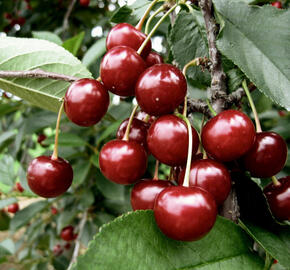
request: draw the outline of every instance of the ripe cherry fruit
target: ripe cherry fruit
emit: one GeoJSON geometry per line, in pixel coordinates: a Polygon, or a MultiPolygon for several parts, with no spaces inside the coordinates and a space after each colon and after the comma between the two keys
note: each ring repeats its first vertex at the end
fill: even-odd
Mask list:
{"type": "Polygon", "coordinates": [[[64,193],[71,185],[73,178],[73,171],[71,166],[65,159],[59,158],[55,160],[48,156],[41,156],[34,159],[30,164],[28,168],[27,177],[28,184],[31,190],[38,195],[45,198],[49,198],[56,197],[64,193]]]}
{"type": "Polygon", "coordinates": [[[57,208],[56,208],[52,206],[51,209],[51,214],[54,215],[58,214],[58,212],[57,208]]]}
{"type": "Polygon", "coordinates": [[[19,211],[19,207],[18,203],[14,203],[14,204],[9,205],[7,209],[8,212],[11,213],[15,213],[19,211]]]}
{"type": "Polygon", "coordinates": [[[274,1],[276,2],[272,2],[271,5],[277,8],[282,9],[282,3],[279,1],[274,1]]]}
{"type": "Polygon", "coordinates": [[[77,234],[74,234],[74,227],[70,225],[65,227],[64,227],[61,232],[60,236],[63,240],[68,242],[69,241],[75,240],[77,236],[77,234]]]}
{"type": "Polygon", "coordinates": [[[60,256],[63,252],[63,250],[60,244],[58,244],[53,247],[53,252],[54,256],[60,256]]]}
{"type": "Polygon", "coordinates": [[[15,185],[15,190],[21,192],[21,194],[24,190],[24,189],[20,183],[18,181],[15,185]]]}
{"type": "Polygon", "coordinates": [[[201,136],[202,144],[207,153],[213,158],[223,162],[232,161],[240,157],[249,151],[253,145],[255,140],[256,135],[255,128],[251,120],[248,116],[241,112],[234,110],[227,110],[220,113],[216,116],[209,120],[205,125],[202,130],[201,136]]]}
{"type": "Polygon", "coordinates": [[[79,0],[80,5],[85,7],[89,6],[90,2],[90,0],[79,0]]]}
{"type": "Polygon", "coordinates": [[[163,59],[158,53],[151,51],[148,55],[145,60],[147,67],[150,67],[156,64],[161,64],[163,63],[163,59]]]}
{"type": "Polygon", "coordinates": [[[99,122],[106,113],[108,108],[110,99],[108,92],[103,85],[103,84],[93,79],[84,78],[76,81],[71,84],[67,91],[65,95],[64,102],[64,109],[68,118],[74,123],[81,126],[91,126],[99,122]]]}
{"type": "Polygon", "coordinates": [[[186,93],[187,89],[187,85],[186,80],[184,76],[180,70],[172,65],[168,64],[156,64],[149,68],[144,72],[140,76],[136,84],[135,90],[138,103],[143,111],[151,115],[157,116],[172,113],[184,100],[186,93]]]}
{"type": "Polygon", "coordinates": [[[41,133],[42,134],[39,134],[37,138],[37,142],[42,146],[44,146],[43,143],[44,139],[45,141],[47,137],[45,136],[47,135],[45,135],[41,133]]]}
{"type": "Polygon", "coordinates": [[[206,235],[211,229],[215,222],[217,214],[217,207],[214,199],[208,192],[198,187],[193,187],[173,186],[165,189],[157,196],[154,207],[154,214],[156,222],[162,232],[170,238],[181,241],[194,241],[199,239],[206,235]]]}

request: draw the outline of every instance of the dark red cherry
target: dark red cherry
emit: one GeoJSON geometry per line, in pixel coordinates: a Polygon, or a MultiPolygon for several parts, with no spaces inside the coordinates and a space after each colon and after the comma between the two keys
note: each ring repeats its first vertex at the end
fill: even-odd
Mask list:
{"type": "MultiPolygon", "coordinates": [[[[130,128],[129,139],[130,141],[134,141],[140,144],[146,149],[147,147],[147,133],[149,125],[142,121],[134,117],[130,128]]],[[[123,139],[129,120],[130,119],[127,119],[122,122],[117,131],[116,137],[118,138],[116,139],[123,139]]]]}
{"type": "Polygon", "coordinates": [[[71,241],[75,239],[76,238],[76,234],[74,234],[74,227],[70,225],[65,227],[64,227],[61,232],[60,237],[65,241],[71,241]]]}
{"type": "MultiPolygon", "coordinates": [[[[197,186],[209,192],[213,197],[218,205],[220,205],[224,202],[228,195],[230,191],[231,187],[231,180],[230,175],[226,167],[222,164],[218,162],[208,159],[198,160],[192,162],[190,171],[189,186],[197,186]]],[[[184,180],[185,170],[184,168],[179,175],[178,181],[179,185],[182,185],[184,180]]]]}
{"type": "Polygon", "coordinates": [[[279,134],[272,132],[262,132],[256,134],[256,139],[254,144],[250,150],[243,158],[245,169],[250,172],[252,176],[257,177],[265,178],[270,177],[276,174],[282,170],[285,164],[287,157],[287,145],[283,138],[279,134]]]}
{"type": "Polygon", "coordinates": [[[81,126],[91,126],[99,122],[106,113],[108,108],[110,99],[108,92],[102,84],[96,80],[92,79],[85,78],[76,81],[71,84],[67,91],[65,95],[64,102],[64,109],[68,118],[74,123],[81,126]]]}
{"type": "Polygon", "coordinates": [[[63,250],[60,244],[58,244],[53,247],[53,252],[54,256],[60,256],[63,252],[63,250]]]}
{"type": "Polygon", "coordinates": [[[133,141],[116,140],[112,140],[104,145],[100,152],[99,157],[99,162],[101,171],[105,177],[113,182],[120,184],[131,184],[135,182],[142,177],[146,170],[147,164],[147,155],[145,149],[139,144],[133,141]]]}
{"type": "Polygon", "coordinates": [[[145,61],[147,65],[147,67],[150,67],[156,64],[160,64],[163,63],[163,59],[158,53],[151,51],[146,58],[145,61]]]}
{"type": "Polygon", "coordinates": [[[90,0],[79,0],[80,5],[85,7],[89,6],[90,2],[90,0]]]}
{"type": "Polygon", "coordinates": [[[64,246],[65,249],[69,250],[71,248],[71,244],[70,243],[66,243],[64,246]]]}
{"type": "Polygon", "coordinates": [[[256,135],[255,128],[251,120],[248,116],[241,112],[234,110],[227,110],[220,113],[216,116],[209,120],[205,125],[202,130],[201,136],[202,144],[207,153],[213,158],[223,162],[232,161],[240,157],[250,150],[250,149],[254,143],[256,135]]]}
{"type": "Polygon", "coordinates": [[[18,181],[15,185],[15,190],[21,192],[21,194],[24,190],[24,189],[20,183],[18,181]]]}
{"type": "Polygon", "coordinates": [[[264,188],[264,193],[266,197],[271,210],[271,211],[276,218],[280,220],[290,220],[290,176],[288,176],[278,180],[280,184],[276,186],[272,183],[271,183],[264,188]]]}
{"type": "Polygon", "coordinates": [[[28,168],[27,174],[27,178],[28,184],[31,190],[38,195],[45,198],[49,198],[56,197],[64,193],[71,185],[73,178],[73,171],[71,165],[65,160],[59,157],[57,160],[52,160],[50,156],[41,156],[34,159],[30,164],[28,168]]]}
{"type": "MultiPolygon", "coordinates": [[[[127,23],[120,23],[113,27],[110,31],[108,35],[106,40],[106,44],[107,50],[109,50],[117,46],[127,46],[137,51],[143,42],[146,38],[146,35],[141,32],[138,30],[133,26],[127,23]]],[[[141,56],[145,59],[147,55],[151,52],[151,41],[149,41],[143,50],[141,54],[141,56]]]]}
{"type": "Polygon", "coordinates": [[[7,209],[8,212],[11,213],[15,213],[19,211],[19,207],[18,203],[14,203],[14,204],[9,205],[7,209]]]}
{"type": "Polygon", "coordinates": [[[39,134],[37,138],[37,142],[41,145],[43,145],[43,141],[46,140],[47,136],[46,138],[46,135],[43,134],[39,134]]]}
{"type": "MultiPolygon", "coordinates": [[[[174,115],[164,115],[157,119],[151,126],[148,131],[147,142],[148,147],[153,156],[161,162],[167,165],[172,166],[184,165],[186,163],[188,150],[188,133],[186,125],[183,120],[174,115]]],[[[197,133],[193,127],[192,130],[192,141],[193,145],[192,149],[192,153],[195,154],[198,148],[199,144],[199,138],[197,133]]]]}
{"type": "Polygon", "coordinates": [[[56,208],[52,206],[51,209],[51,214],[54,215],[58,214],[58,212],[57,208],[56,208]]]}
{"type": "Polygon", "coordinates": [[[277,8],[282,9],[282,3],[279,1],[274,1],[276,2],[272,2],[271,5],[277,8]]]}
{"type": "Polygon", "coordinates": [[[153,209],[154,205],[155,199],[160,192],[164,189],[170,186],[172,186],[171,182],[163,180],[144,179],[139,182],[135,184],[131,192],[131,205],[133,210],[142,210],[153,209]]]}
{"type": "Polygon", "coordinates": [[[208,192],[198,187],[193,187],[173,186],[165,189],[156,197],[154,208],[154,214],[156,222],[162,232],[170,238],[182,241],[194,241],[199,239],[206,235],[212,228],[215,222],[217,214],[217,207],[214,199],[208,192]]]}
{"type": "Polygon", "coordinates": [[[137,82],[135,89],[136,97],[139,104],[142,110],[151,115],[157,116],[166,114],[171,113],[182,103],[185,97],[187,89],[186,81],[184,76],[180,70],[172,65],[168,64],[157,64],[147,69],[142,73],[137,82]]]}
{"type": "Polygon", "coordinates": [[[136,118],[144,122],[148,123],[149,127],[156,119],[156,117],[155,116],[151,116],[146,113],[147,112],[140,111],[138,113],[137,111],[135,118],[136,118]]]}
{"type": "Polygon", "coordinates": [[[100,70],[101,78],[104,84],[106,89],[113,93],[117,95],[124,96],[131,96],[135,95],[135,85],[141,73],[146,69],[146,65],[143,59],[138,55],[136,51],[129,47],[119,46],[120,47],[115,47],[110,50],[106,54],[103,58],[101,63],[100,70]]]}

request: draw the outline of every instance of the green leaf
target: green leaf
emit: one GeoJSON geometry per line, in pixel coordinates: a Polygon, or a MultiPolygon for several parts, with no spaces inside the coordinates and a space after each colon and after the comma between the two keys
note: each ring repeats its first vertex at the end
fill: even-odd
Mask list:
{"type": "MultiPolygon", "coordinates": [[[[24,38],[4,37],[0,37],[0,70],[14,70],[18,71],[31,70],[38,68],[45,71],[79,77],[81,78],[86,77],[91,78],[91,74],[81,63],[78,59],[61,47],[53,43],[44,40],[24,38]]],[[[60,100],[64,95],[69,85],[67,82],[48,79],[24,78],[14,78],[8,79],[0,78],[0,88],[13,94],[31,103],[36,106],[53,111],[57,112],[60,105],[60,100]]]]}
{"type": "Polygon", "coordinates": [[[17,202],[17,199],[15,198],[6,198],[1,200],[0,201],[0,210],[7,206],[17,202]]]}
{"type": "Polygon", "coordinates": [[[100,136],[98,139],[98,144],[99,146],[101,142],[107,138],[113,133],[115,133],[123,120],[119,120],[109,125],[106,129],[100,136]]]}
{"type": "MultiPolygon", "coordinates": [[[[88,143],[80,137],[75,134],[71,133],[60,133],[59,136],[59,142],[58,142],[60,146],[66,146],[73,147],[84,146],[88,143]]],[[[45,145],[49,145],[54,144],[55,137],[53,135],[44,140],[43,143],[45,145]]]]}
{"type": "Polygon", "coordinates": [[[10,219],[10,218],[5,212],[1,211],[0,212],[0,231],[5,231],[9,229],[10,219]]]}
{"type": "Polygon", "coordinates": [[[78,187],[80,185],[85,181],[91,167],[91,163],[87,160],[81,160],[73,166],[74,175],[73,184],[74,187],[78,187]]]}
{"type": "Polygon", "coordinates": [[[12,139],[14,136],[15,138],[15,136],[17,132],[16,130],[11,130],[9,131],[3,132],[0,136],[0,145],[9,139],[12,139]]]}
{"type": "Polygon", "coordinates": [[[88,67],[97,61],[97,59],[101,57],[106,51],[106,38],[104,37],[95,42],[87,51],[84,56],[82,60],[82,63],[87,67],[88,67]]]}
{"type": "Polygon", "coordinates": [[[263,269],[263,261],[252,253],[249,248],[252,245],[247,236],[240,227],[225,219],[219,216],[214,227],[208,235],[199,241],[191,242],[183,242],[171,240],[162,234],[158,228],[154,220],[154,216],[152,211],[136,211],[122,216],[116,219],[112,222],[102,227],[100,231],[90,243],[87,251],[84,255],[79,257],[77,263],[73,269],[80,270],[116,269],[121,270],[135,269],[142,270],[154,269],[163,270],[199,269],[208,270],[218,269],[229,270],[237,270],[241,269],[254,270],[263,269]]]}
{"type": "Polygon", "coordinates": [[[47,31],[33,31],[32,33],[32,37],[34,38],[46,40],[54,43],[58,45],[62,45],[62,41],[60,37],[57,35],[51,32],[47,31]]]}
{"type": "Polygon", "coordinates": [[[80,47],[82,43],[84,38],[85,32],[82,32],[77,35],[65,41],[62,45],[64,48],[70,52],[75,56],[76,56],[80,47]]]}
{"type": "Polygon", "coordinates": [[[275,102],[289,110],[290,110],[290,93],[289,89],[290,79],[290,59],[288,56],[290,53],[290,46],[284,46],[290,43],[290,10],[281,10],[268,5],[262,7],[250,6],[241,2],[234,2],[226,0],[214,0],[215,8],[224,21],[225,24],[217,42],[218,49],[228,58],[234,62],[245,74],[265,95],[269,97],[275,102]]]}
{"type": "Polygon", "coordinates": [[[0,182],[11,187],[13,186],[17,176],[16,175],[14,169],[14,161],[12,157],[8,155],[5,155],[1,158],[0,163],[0,182]]]}

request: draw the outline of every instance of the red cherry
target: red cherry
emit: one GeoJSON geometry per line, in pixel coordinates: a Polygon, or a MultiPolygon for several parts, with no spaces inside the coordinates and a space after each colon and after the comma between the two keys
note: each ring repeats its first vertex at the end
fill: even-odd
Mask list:
{"type": "Polygon", "coordinates": [[[161,231],[170,238],[182,241],[194,241],[199,239],[206,235],[212,228],[215,222],[217,214],[217,206],[212,196],[206,191],[198,187],[193,187],[173,186],[165,189],[158,195],[155,201],[154,210],[155,219],[161,231]]]}
{"type": "Polygon", "coordinates": [[[70,243],[66,243],[64,246],[64,248],[68,250],[69,249],[71,248],[71,244],[70,243]]]}
{"type": "Polygon", "coordinates": [[[138,103],[143,111],[151,115],[155,115],[155,116],[167,114],[173,112],[183,101],[185,97],[187,89],[186,81],[184,76],[180,70],[172,65],[168,64],[157,64],[147,69],[142,73],[137,82],[135,88],[136,96],[138,103]]]}
{"type": "Polygon", "coordinates": [[[143,147],[139,144],[133,141],[116,140],[112,140],[104,145],[100,152],[99,159],[100,168],[105,177],[113,182],[120,184],[131,184],[135,182],[142,177],[146,170],[147,164],[147,156],[146,152],[143,147]]]}
{"type": "MultiPolygon", "coordinates": [[[[191,165],[189,183],[190,186],[197,186],[209,192],[213,197],[218,205],[221,205],[226,199],[230,191],[231,187],[231,180],[230,175],[226,167],[222,164],[218,162],[208,159],[198,160],[194,161],[191,165]]],[[[178,181],[179,185],[183,184],[185,172],[184,168],[179,175],[178,181]]]]}
{"type": "Polygon", "coordinates": [[[285,117],[287,114],[285,111],[279,110],[278,113],[280,117],[285,117]]]}
{"type": "Polygon", "coordinates": [[[252,176],[257,177],[265,178],[270,177],[276,174],[283,169],[287,158],[287,145],[283,138],[279,134],[272,132],[262,132],[256,134],[256,139],[254,144],[250,150],[243,158],[245,169],[250,172],[252,176]]]}
{"type": "Polygon", "coordinates": [[[280,220],[290,220],[290,176],[288,176],[278,180],[280,184],[276,186],[272,183],[268,184],[264,189],[264,193],[266,197],[271,210],[271,211],[276,218],[280,220]]]}
{"type": "MultiPolygon", "coordinates": [[[[129,140],[132,141],[134,141],[138,143],[144,147],[146,150],[147,146],[147,133],[149,125],[142,121],[134,117],[130,128],[129,136],[129,140]]],[[[118,138],[116,139],[123,139],[129,120],[130,119],[127,119],[122,122],[117,131],[116,137],[118,138]]]]}
{"type": "Polygon", "coordinates": [[[22,193],[24,190],[24,189],[20,183],[18,181],[15,185],[15,190],[16,190],[22,193]]]}
{"type": "Polygon", "coordinates": [[[20,17],[16,19],[15,20],[15,24],[19,24],[21,26],[25,24],[26,20],[24,17],[20,17]]]}
{"type": "Polygon", "coordinates": [[[136,118],[148,124],[149,125],[151,125],[156,119],[156,117],[154,116],[149,116],[149,118],[147,121],[148,115],[148,114],[142,111],[138,111],[140,112],[137,112],[135,118],[136,118]]]}
{"type": "Polygon", "coordinates": [[[28,168],[27,177],[28,184],[31,190],[38,195],[45,198],[49,198],[56,197],[64,193],[70,186],[72,182],[73,176],[73,171],[71,165],[65,160],[61,158],[54,160],[49,156],[41,156],[34,159],[30,164],[28,168]]]}
{"type": "MultiPolygon", "coordinates": [[[[133,26],[127,23],[120,23],[113,27],[110,31],[108,35],[106,40],[106,44],[107,50],[110,50],[115,47],[120,46],[127,46],[137,51],[142,44],[145,39],[146,39],[146,35],[141,32],[138,30],[133,26]]],[[[142,57],[146,58],[146,57],[151,51],[151,41],[149,41],[146,45],[141,54],[142,57]]]]}
{"type": "Polygon", "coordinates": [[[91,126],[99,122],[106,113],[108,108],[110,99],[108,92],[101,83],[96,80],[92,79],[85,78],[76,81],[71,84],[67,91],[65,95],[64,102],[64,109],[69,119],[74,123],[81,126],[91,126]]]}
{"type": "Polygon", "coordinates": [[[131,205],[133,210],[142,210],[153,209],[154,205],[155,199],[160,192],[164,189],[170,186],[172,186],[171,182],[163,180],[144,179],[139,182],[135,184],[131,192],[131,205]]]}
{"type": "Polygon", "coordinates": [[[39,134],[37,140],[37,141],[41,146],[42,144],[42,143],[45,139],[46,141],[47,136],[46,138],[46,135],[42,134],[39,134]]]}
{"type": "Polygon", "coordinates": [[[65,227],[64,227],[61,232],[60,236],[63,240],[69,242],[67,241],[71,241],[75,239],[74,228],[74,227],[70,225],[65,227]]]}
{"type": "MultiPolygon", "coordinates": [[[[172,166],[184,165],[186,163],[188,150],[188,134],[187,127],[184,121],[174,115],[164,115],[157,119],[151,126],[148,131],[147,142],[148,147],[153,156],[161,162],[167,165],[172,166]]],[[[199,138],[197,133],[193,127],[192,130],[192,141],[193,145],[192,150],[193,154],[195,154],[198,148],[199,144],[199,138]]]]}
{"type": "Polygon", "coordinates": [[[58,244],[53,247],[53,252],[54,256],[60,256],[63,252],[63,250],[60,244],[58,244]]]}
{"type": "Polygon", "coordinates": [[[57,208],[56,208],[52,206],[51,209],[51,214],[54,215],[58,214],[58,212],[57,208]]]}
{"type": "Polygon", "coordinates": [[[280,1],[276,1],[276,2],[271,3],[271,5],[277,8],[282,9],[282,3],[280,1]]]}
{"type": "Polygon", "coordinates": [[[146,58],[145,61],[147,65],[147,67],[150,67],[156,64],[161,64],[163,63],[163,59],[158,53],[151,51],[146,58]]]}
{"type": "Polygon", "coordinates": [[[85,7],[89,6],[90,2],[90,0],[79,0],[80,5],[85,7]]]}
{"type": "Polygon", "coordinates": [[[105,86],[105,88],[115,94],[122,96],[131,96],[135,95],[135,85],[141,73],[146,69],[146,65],[143,59],[138,55],[136,51],[129,47],[119,46],[120,47],[115,47],[110,50],[106,54],[103,58],[101,63],[100,70],[101,78],[105,86]]]}
{"type": "Polygon", "coordinates": [[[255,128],[251,120],[248,116],[241,112],[234,110],[227,110],[220,113],[207,122],[203,128],[201,134],[202,144],[204,148],[209,155],[215,159],[225,162],[234,160],[240,157],[250,150],[255,140],[255,128]]]}
{"type": "Polygon", "coordinates": [[[15,213],[19,211],[19,207],[18,203],[14,203],[14,204],[9,205],[7,209],[8,212],[11,213],[15,213]]]}

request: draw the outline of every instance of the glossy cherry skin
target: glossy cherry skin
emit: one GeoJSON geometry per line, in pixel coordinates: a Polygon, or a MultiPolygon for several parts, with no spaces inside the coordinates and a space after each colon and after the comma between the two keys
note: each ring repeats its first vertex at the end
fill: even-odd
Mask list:
{"type": "Polygon", "coordinates": [[[256,139],[254,144],[250,150],[243,158],[244,165],[246,170],[250,172],[252,176],[257,177],[265,178],[270,177],[276,174],[282,170],[285,164],[287,157],[287,145],[283,138],[279,134],[272,132],[262,132],[256,134],[256,139]]]}
{"type": "Polygon", "coordinates": [[[38,195],[45,198],[51,198],[56,197],[64,193],[71,185],[73,178],[73,171],[71,165],[65,160],[59,157],[57,160],[53,160],[50,156],[40,156],[32,160],[28,168],[27,174],[27,178],[28,184],[31,190],[38,195]]]}
{"type": "Polygon", "coordinates": [[[146,69],[146,65],[143,59],[132,48],[123,46],[118,46],[120,47],[115,47],[106,53],[102,60],[100,68],[100,72],[101,78],[107,90],[117,95],[122,96],[131,96],[135,95],[135,85],[141,73],[146,69]]]}
{"type": "Polygon", "coordinates": [[[142,73],[137,82],[135,89],[136,97],[141,109],[150,115],[157,116],[172,113],[184,100],[187,90],[187,86],[185,78],[181,71],[177,68],[172,65],[168,64],[156,64],[149,68],[144,72],[142,73]]]}
{"type": "Polygon", "coordinates": [[[9,205],[7,209],[8,212],[11,213],[15,213],[19,211],[19,207],[18,203],[14,203],[14,204],[9,205]]]}
{"type": "Polygon", "coordinates": [[[248,116],[241,112],[234,110],[227,110],[220,113],[216,116],[209,120],[205,125],[202,130],[201,136],[202,144],[207,153],[213,158],[220,161],[225,162],[232,161],[240,157],[249,151],[254,143],[256,135],[255,128],[251,120],[248,116]]]}
{"type": "MultiPolygon", "coordinates": [[[[187,128],[183,120],[174,115],[164,115],[157,119],[151,126],[148,131],[147,142],[148,148],[152,155],[161,162],[167,165],[172,166],[177,166],[186,164],[188,149],[188,133],[187,128]]],[[[193,127],[192,129],[192,153],[195,154],[198,148],[199,144],[199,138],[197,133],[193,127]]]]}
{"type": "Polygon", "coordinates": [[[64,102],[64,109],[68,118],[74,123],[81,126],[91,126],[99,122],[106,113],[107,112],[110,100],[108,92],[102,84],[96,80],[92,79],[85,78],[76,81],[71,84],[67,91],[65,95],[64,102]]]}
{"type": "MultiPolygon", "coordinates": [[[[221,205],[226,199],[231,189],[231,180],[230,175],[226,167],[222,164],[213,160],[207,159],[202,160],[197,160],[192,162],[190,171],[189,186],[197,186],[207,191],[212,195],[215,200],[217,205],[221,205]]],[[[185,172],[185,167],[179,175],[178,181],[179,185],[183,184],[185,172]]]]}
{"type": "Polygon", "coordinates": [[[279,1],[275,1],[277,2],[272,2],[271,5],[277,8],[282,9],[282,3],[279,1]]]}
{"type": "MultiPolygon", "coordinates": [[[[110,31],[108,35],[106,40],[106,44],[107,50],[110,50],[115,47],[120,46],[127,46],[137,51],[142,44],[145,39],[146,39],[146,35],[141,32],[138,30],[133,26],[127,23],[120,23],[113,27],[110,31]]],[[[142,57],[146,58],[147,56],[151,51],[151,41],[149,41],[146,45],[141,54],[142,57]]]]}
{"type": "Polygon", "coordinates": [[[142,210],[153,209],[156,197],[162,190],[173,185],[170,181],[162,180],[144,179],[139,182],[135,184],[131,192],[131,205],[133,210],[142,210]]]}
{"type": "Polygon", "coordinates": [[[80,5],[85,7],[89,6],[90,2],[90,0],[79,0],[80,5]]]}
{"type": "Polygon", "coordinates": [[[71,241],[75,239],[76,238],[76,234],[74,234],[74,227],[70,225],[65,227],[64,227],[61,232],[60,237],[65,241],[71,241]]]}
{"type": "Polygon", "coordinates": [[[158,53],[151,51],[146,58],[145,61],[147,65],[147,67],[150,67],[156,64],[161,64],[163,63],[163,59],[158,53]]]}
{"type": "Polygon", "coordinates": [[[24,189],[20,183],[18,181],[15,185],[15,190],[21,192],[21,194],[24,190],[24,189]]]}
{"type": "Polygon", "coordinates": [[[173,186],[165,189],[156,197],[154,208],[154,214],[156,222],[162,232],[170,238],[181,241],[193,241],[198,240],[207,234],[213,226],[215,222],[217,214],[217,207],[214,199],[208,192],[198,187],[193,187],[173,186]]]}
{"type": "Polygon", "coordinates": [[[105,177],[113,182],[120,184],[132,184],[142,177],[146,170],[147,164],[147,155],[145,149],[139,144],[133,141],[126,141],[117,139],[109,142],[104,145],[100,152],[99,158],[99,162],[101,171],[105,177]]]}
{"type": "MultiPolygon", "coordinates": [[[[134,141],[138,143],[144,147],[146,150],[147,148],[147,134],[149,126],[149,125],[142,121],[134,117],[130,128],[129,137],[129,139],[130,141],[134,141]]],[[[119,139],[123,139],[123,138],[125,134],[129,119],[127,119],[122,122],[117,131],[116,138],[119,139]]]]}
{"type": "Polygon", "coordinates": [[[290,220],[290,176],[288,176],[278,180],[280,183],[280,185],[276,186],[272,183],[271,183],[264,188],[264,193],[266,197],[271,210],[271,211],[276,218],[280,220],[290,220]]]}

